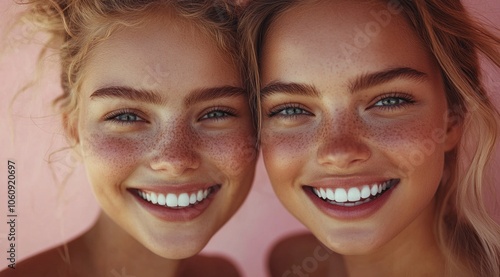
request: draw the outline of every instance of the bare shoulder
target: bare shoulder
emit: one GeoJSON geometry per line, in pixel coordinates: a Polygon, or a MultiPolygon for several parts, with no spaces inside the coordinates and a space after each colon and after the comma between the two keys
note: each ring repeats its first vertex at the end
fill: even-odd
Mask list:
{"type": "Polygon", "coordinates": [[[0,277],[15,277],[38,276],[42,277],[49,276],[75,276],[70,270],[69,264],[64,260],[64,249],[63,245],[58,246],[43,252],[25,260],[15,264],[15,268],[7,268],[0,272],[0,277]]]}
{"type": "Polygon", "coordinates": [[[187,259],[184,264],[182,268],[181,276],[198,277],[196,276],[211,277],[218,277],[222,276],[226,277],[237,277],[241,276],[239,271],[235,264],[227,258],[220,256],[197,255],[187,259]]]}
{"type": "Polygon", "coordinates": [[[276,277],[308,276],[312,277],[319,276],[346,276],[342,256],[328,249],[321,243],[310,233],[300,233],[284,237],[274,244],[269,253],[268,264],[271,276],[276,277]]]}

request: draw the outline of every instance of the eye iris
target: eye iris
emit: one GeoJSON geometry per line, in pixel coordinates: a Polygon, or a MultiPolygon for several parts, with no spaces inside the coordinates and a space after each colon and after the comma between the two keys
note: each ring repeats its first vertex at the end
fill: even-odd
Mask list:
{"type": "Polygon", "coordinates": [[[137,120],[137,116],[136,116],[132,114],[122,114],[118,116],[117,115],[117,119],[121,121],[135,121],[137,120]]]}
{"type": "Polygon", "coordinates": [[[388,98],[383,100],[382,99],[382,104],[385,106],[390,106],[400,104],[402,103],[402,99],[394,98],[388,98]]]}
{"type": "Polygon", "coordinates": [[[216,111],[212,112],[208,114],[207,115],[208,118],[211,118],[222,117],[226,114],[224,112],[220,111],[216,111]]]}
{"type": "Polygon", "coordinates": [[[299,114],[301,113],[301,109],[297,108],[288,108],[284,110],[284,113],[287,115],[299,114]]]}

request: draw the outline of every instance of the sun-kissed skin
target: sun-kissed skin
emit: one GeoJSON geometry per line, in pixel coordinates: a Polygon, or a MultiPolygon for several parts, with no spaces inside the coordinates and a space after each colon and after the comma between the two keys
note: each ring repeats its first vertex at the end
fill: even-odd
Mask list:
{"type": "Polygon", "coordinates": [[[76,150],[85,166],[90,184],[103,212],[96,223],[89,231],[68,244],[70,267],[61,258],[62,246],[18,265],[19,270],[6,272],[21,274],[40,273],[42,268],[47,271],[46,276],[57,276],[61,272],[67,276],[113,276],[113,270],[120,275],[124,270],[128,276],[238,276],[237,271],[229,262],[219,258],[196,256],[220,227],[234,214],[246,197],[253,179],[256,157],[254,131],[247,98],[236,65],[216,47],[215,42],[191,24],[165,12],[139,27],[126,27],[98,45],[87,61],[81,92],[76,129],[67,131],[75,134],[76,150]],[[212,185],[220,185],[220,189],[208,197],[209,205],[201,214],[175,217],[173,221],[159,217],[144,207],[146,201],[138,196],[137,189],[168,193],[190,192],[212,185]],[[142,99],[129,99],[105,89],[119,87],[151,92],[158,101],[152,102],[142,99]],[[225,86],[226,95],[202,90],[211,89],[221,92],[225,86]]]}
{"type": "MultiPolygon", "coordinates": [[[[262,130],[262,148],[264,161],[273,187],[280,201],[296,217],[327,247],[343,256],[330,256],[335,260],[342,259],[344,268],[330,272],[331,276],[342,276],[344,271],[350,276],[441,276],[445,274],[444,259],[438,248],[433,231],[435,208],[433,200],[444,171],[444,154],[455,147],[461,130],[449,117],[442,78],[438,66],[401,15],[393,15],[389,24],[381,29],[366,46],[349,56],[345,44],[354,45],[355,28],[363,30],[366,24],[374,19],[370,12],[388,9],[382,2],[323,1],[314,5],[303,4],[284,12],[273,22],[264,39],[261,64],[263,125],[262,130]],[[329,214],[315,204],[319,198],[312,193],[311,186],[326,188],[347,188],[393,179],[400,182],[387,192],[386,199],[378,208],[363,212],[329,214]],[[371,74],[399,68],[405,72],[412,71],[412,76],[401,74],[379,83],[358,82],[371,74]],[[308,93],[302,93],[291,83],[305,86],[308,93]]],[[[294,264],[279,258],[277,263],[271,264],[271,270],[281,276],[294,264]]],[[[282,253],[300,252],[301,247],[294,248],[294,239],[280,245],[282,253]]],[[[311,276],[325,276],[318,272],[306,272],[311,276]]],[[[312,255],[305,250],[304,257],[312,255]]],[[[304,249],[315,249],[309,246],[304,249]]]]}

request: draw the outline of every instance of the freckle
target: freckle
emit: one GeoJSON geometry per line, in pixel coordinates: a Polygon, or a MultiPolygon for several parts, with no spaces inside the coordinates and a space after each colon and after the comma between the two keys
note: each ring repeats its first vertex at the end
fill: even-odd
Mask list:
{"type": "Polygon", "coordinates": [[[88,152],[87,154],[99,159],[106,163],[109,163],[114,166],[121,166],[133,162],[137,158],[137,154],[143,151],[140,144],[136,143],[137,139],[133,139],[120,137],[112,137],[101,134],[92,134],[84,140],[88,143],[88,152]]]}

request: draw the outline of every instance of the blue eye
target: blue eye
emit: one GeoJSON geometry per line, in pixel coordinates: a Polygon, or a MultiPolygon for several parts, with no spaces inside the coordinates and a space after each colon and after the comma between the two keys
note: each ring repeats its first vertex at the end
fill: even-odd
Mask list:
{"type": "Polygon", "coordinates": [[[123,113],[125,114],[121,114],[114,117],[113,119],[120,121],[130,122],[133,121],[142,121],[142,118],[134,114],[130,113],[123,113]]]}
{"type": "Polygon", "coordinates": [[[214,111],[212,112],[211,112],[202,117],[204,119],[219,118],[223,117],[228,116],[228,113],[221,111],[214,111]]]}
{"type": "Polygon", "coordinates": [[[106,117],[106,121],[117,122],[115,123],[124,124],[131,124],[139,122],[145,122],[146,120],[139,116],[134,112],[133,112],[125,110],[121,111],[118,111],[113,113],[106,117]]]}
{"type": "Polygon", "coordinates": [[[225,119],[229,117],[235,116],[235,114],[233,111],[225,109],[220,108],[216,108],[212,110],[203,115],[200,119],[201,120],[220,120],[225,119]]]}
{"type": "Polygon", "coordinates": [[[310,115],[312,114],[299,106],[295,105],[284,105],[286,106],[282,106],[275,108],[269,112],[268,117],[278,116],[283,117],[292,117],[302,115],[310,115]]]}
{"type": "Polygon", "coordinates": [[[411,96],[404,94],[393,94],[395,95],[383,96],[373,105],[374,107],[383,108],[390,108],[388,109],[402,107],[411,104],[415,102],[411,96]]]}
{"type": "Polygon", "coordinates": [[[306,113],[303,109],[294,107],[289,107],[291,108],[287,108],[280,111],[279,114],[286,115],[294,115],[306,113]]]}

